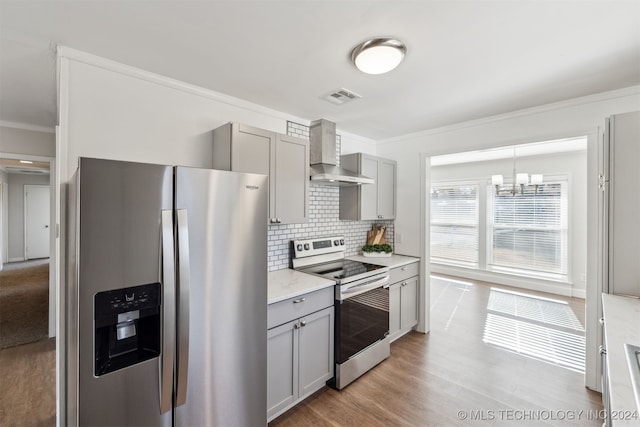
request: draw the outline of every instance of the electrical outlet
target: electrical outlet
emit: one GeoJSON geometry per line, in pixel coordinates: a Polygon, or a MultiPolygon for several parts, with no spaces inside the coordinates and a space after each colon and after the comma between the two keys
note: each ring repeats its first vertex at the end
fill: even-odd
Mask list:
{"type": "Polygon", "coordinates": [[[403,241],[402,234],[400,233],[396,233],[396,243],[400,244],[404,242],[403,241]]]}

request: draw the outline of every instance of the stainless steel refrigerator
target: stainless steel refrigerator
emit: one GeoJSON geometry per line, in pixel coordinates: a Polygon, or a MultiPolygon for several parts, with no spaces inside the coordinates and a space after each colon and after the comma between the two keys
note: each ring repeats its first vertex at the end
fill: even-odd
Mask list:
{"type": "Polygon", "coordinates": [[[266,318],[267,296],[267,176],[86,158],[81,158],[74,182],[69,187],[67,337],[67,421],[69,425],[95,426],[266,426],[266,318]]]}

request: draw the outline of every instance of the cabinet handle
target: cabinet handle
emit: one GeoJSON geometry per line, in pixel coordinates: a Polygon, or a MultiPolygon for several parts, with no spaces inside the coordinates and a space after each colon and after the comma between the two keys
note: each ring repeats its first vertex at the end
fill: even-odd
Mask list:
{"type": "Polygon", "coordinates": [[[301,324],[298,323],[294,324],[294,329],[300,329],[300,325],[301,324]]]}
{"type": "Polygon", "coordinates": [[[384,216],[382,215],[378,215],[379,220],[380,219],[384,218],[384,216]]]}
{"type": "Polygon", "coordinates": [[[306,321],[301,321],[300,323],[300,327],[302,327],[306,326],[306,321]]]}
{"type": "Polygon", "coordinates": [[[282,223],[281,219],[280,218],[276,218],[276,222],[280,224],[281,223],[282,223]]]}
{"type": "Polygon", "coordinates": [[[599,354],[602,355],[606,355],[607,353],[607,351],[605,347],[601,345],[599,348],[599,354]]]}
{"type": "Polygon", "coordinates": [[[406,286],[406,282],[403,282],[401,286],[403,287],[406,286]]]}
{"type": "Polygon", "coordinates": [[[294,304],[301,303],[305,301],[306,299],[306,297],[304,297],[294,300],[293,301],[294,304]]]}
{"type": "Polygon", "coordinates": [[[605,324],[604,317],[602,317],[599,319],[599,323],[602,325],[603,325],[605,324]]]}
{"type": "Polygon", "coordinates": [[[408,267],[404,266],[406,267],[402,267],[401,270],[403,271],[407,270],[408,267]]]}
{"type": "Polygon", "coordinates": [[[270,218],[270,223],[275,224],[273,223],[277,223],[277,219],[275,218],[270,218]]]}

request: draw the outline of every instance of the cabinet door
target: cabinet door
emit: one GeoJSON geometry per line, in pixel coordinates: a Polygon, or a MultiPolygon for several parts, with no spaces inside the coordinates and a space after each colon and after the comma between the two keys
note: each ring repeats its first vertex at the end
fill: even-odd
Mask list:
{"type": "Polygon", "coordinates": [[[377,192],[377,211],[379,219],[391,219],[395,218],[395,202],[396,180],[396,162],[383,159],[378,160],[377,192]]]}
{"type": "Polygon", "coordinates": [[[418,300],[417,296],[418,290],[418,276],[405,280],[401,289],[401,300],[400,304],[401,308],[401,322],[400,327],[403,331],[409,329],[418,323],[418,300]]]}
{"type": "Polygon", "coordinates": [[[270,175],[270,156],[271,144],[274,138],[274,133],[244,125],[234,124],[232,133],[231,156],[231,170],[235,172],[240,172],[270,175]]]}
{"type": "Polygon", "coordinates": [[[273,167],[275,191],[273,198],[275,206],[275,217],[279,219],[281,223],[302,223],[307,222],[308,218],[309,155],[309,141],[283,135],[276,135],[274,156],[276,161],[273,167]]]}
{"type": "Polygon", "coordinates": [[[274,186],[272,177],[273,167],[273,163],[271,159],[271,152],[275,137],[275,133],[239,124],[234,124],[232,132],[231,157],[231,170],[235,172],[239,172],[261,174],[269,176],[269,218],[275,218],[275,209],[273,204],[274,186]]]}
{"type": "Polygon", "coordinates": [[[330,307],[305,317],[300,320],[302,326],[298,329],[299,337],[299,389],[301,398],[313,393],[324,386],[327,380],[331,379],[334,374],[334,308],[330,307]]]}
{"type": "Polygon", "coordinates": [[[390,339],[393,340],[399,336],[401,325],[401,283],[397,283],[389,286],[389,302],[390,306],[389,311],[389,329],[390,339]]]}
{"type": "Polygon", "coordinates": [[[267,335],[267,418],[270,418],[289,405],[297,399],[298,393],[298,373],[297,369],[298,363],[298,331],[295,327],[298,321],[297,320],[272,329],[268,330],[267,335]]]}
{"type": "Polygon", "coordinates": [[[378,219],[377,206],[377,189],[379,180],[378,171],[378,159],[366,155],[362,155],[361,158],[360,173],[365,176],[375,180],[375,184],[370,184],[358,186],[360,190],[360,220],[373,220],[378,219]]]}

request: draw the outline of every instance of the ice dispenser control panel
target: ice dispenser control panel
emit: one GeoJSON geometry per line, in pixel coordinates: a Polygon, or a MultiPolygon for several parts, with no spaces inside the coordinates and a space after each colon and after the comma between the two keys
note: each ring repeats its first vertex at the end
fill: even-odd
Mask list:
{"type": "Polygon", "coordinates": [[[94,309],[95,317],[94,327],[95,331],[95,375],[99,376],[157,357],[160,353],[160,308],[161,304],[160,295],[160,283],[142,285],[101,292],[95,295],[95,305],[94,309]]]}

